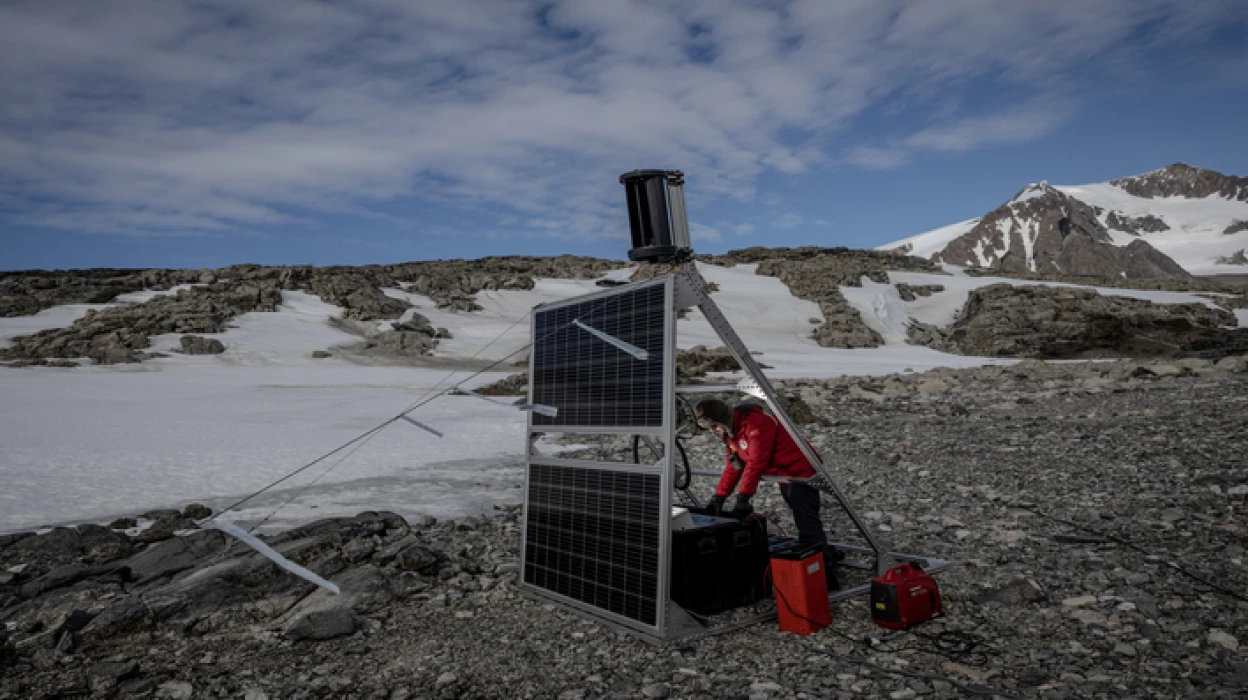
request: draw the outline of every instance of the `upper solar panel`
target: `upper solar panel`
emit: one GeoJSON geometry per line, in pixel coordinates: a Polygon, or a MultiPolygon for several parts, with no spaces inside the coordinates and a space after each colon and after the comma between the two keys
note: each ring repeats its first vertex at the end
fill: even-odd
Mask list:
{"type": "Polygon", "coordinates": [[[666,275],[649,283],[634,285],[577,302],[539,309],[535,316],[531,379],[532,403],[558,408],[557,416],[531,414],[533,427],[659,428],[662,424],[665,399],[664,376],[669,279],[666,275]]]}

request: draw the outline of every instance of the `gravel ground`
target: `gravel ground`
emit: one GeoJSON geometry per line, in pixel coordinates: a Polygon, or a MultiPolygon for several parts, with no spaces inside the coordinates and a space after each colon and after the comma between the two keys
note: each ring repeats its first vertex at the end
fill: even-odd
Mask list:
{"type": "MultiPolygon", "coordinates": [[[[781,632],[771,623],[704,639],[653,645],[520,595],[515,586],[519,509],[501,506],[488,516],[419,527],[409,536],[440,555],[436,573],[401,572],[378,554],[351,555],[354,539],[341,546],[342,556],[391,578],[393,595],[353,599],[355,622],[345,635],[322,641],[295,638],[285,617],[215,613],[187,623],[161,622],[136,632],[91,635],[91,627],[54,648],[16,646],[0,656],[0,699],[78,694],[93,697],[402,698],[793,697],[1244,697],[1248,679],[1248,605],[1180,572],[1176,567],[1242,595],[1248,591],[1244,510],[1248,503],[1247,375],[1241,364],[1140,367],[1122,362],[928,372],[922,375],[789,383],[827,424],[807,430],[864,516],[894,548],[963,561],[937,578],[951,605],[947,616],[902,633],[873,626],[864,597],[835,604],[832,627],[807,638],[781,632]]],[[[788,515],[773,486],[764,486],[754,504],[788,526],[788,515]]],[[[718,464],[717,447],[703,440],[690,448],[697,463],[718,464]]],[[[88,581],[77,586],[107,600],[125,590],[88,581]]],[[[826,514],[834,538],[850,532],[847,519],[826,514]]],[[[373,535],[380,552],[392,535],[373,535]]],[[[709,481],[694,486],[708,495],[709,481]]]]}

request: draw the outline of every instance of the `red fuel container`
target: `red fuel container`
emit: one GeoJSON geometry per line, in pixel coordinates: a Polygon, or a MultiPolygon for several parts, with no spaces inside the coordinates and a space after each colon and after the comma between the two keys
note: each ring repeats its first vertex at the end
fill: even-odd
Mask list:
{"type": "Polygon", "coordinates": [[[812,634],[831,624],[830,608],[821,547],[808,550],[772,554],[770,565],[780,629],[802,635],[812,634]]]}

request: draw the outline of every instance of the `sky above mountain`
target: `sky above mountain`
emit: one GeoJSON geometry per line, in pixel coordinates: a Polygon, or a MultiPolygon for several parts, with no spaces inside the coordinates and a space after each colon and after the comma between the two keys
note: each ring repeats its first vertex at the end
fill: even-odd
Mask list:
{"type": "Polygon", "coordinates": [[[1089,184],[1183,162],[1230,174],[1247,174],[1248,6],[1237,0],[1079,0],[1024,3],[1007,0],[585,1],[463,0],[447,2],[395,0],[15,1],[0,7],[0,269],[107,266],[215,267],[239,262],[346,264],[525,253],[623,257],[629,245],[619,173],[638,168],[684,169],[695,247],[704,253],[761,244],[871,247],[990,211],[1031,181],[1089,184]]]}

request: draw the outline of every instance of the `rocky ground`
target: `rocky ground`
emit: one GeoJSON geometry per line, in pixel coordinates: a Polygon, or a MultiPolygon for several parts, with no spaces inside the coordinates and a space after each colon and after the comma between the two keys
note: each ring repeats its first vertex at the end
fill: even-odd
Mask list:
{"type": "MultiPolygon", "coordinates": [[[[124,522],[0,538],[0,698],[81,697],[233,698],[600,697],[1044,697],[1242,697],[1248,677],[1248,605],[1184,573],[1241,594],[1248,589],[1243,511],[1248,505],[1248,443],[1243,430],[1248,361],[1230,357],[1218,363],[1186,359],[1173,364],[1025,362],[1017,366],[786,383],[815,413],[807,431],[867,519],[894,548],[963,560],[938,579],[951,604],[949,615],[906,633],[872,626],[863,598],[835,605],[833,627],[806,638],[780,632],[770,623],[714,637],[654,646],[520,595],[516,589],[519,509],[504,505],[484,516],[446,523],[408,522],[384,512],[316,523],[268,538],[273,547],[343,586],[336,599],[285,573],[216,531],[194,528],[203,511],[148,513],[160,523],[139,534],[124,522]]],[[[690,449],[699,467],[718,464],[717,447],[696,437],[690,449]]],[[[763,486],[755,507],[789,520],[772,486],[763,486]]],[[[828,514],[828,528],[847,534],[846,519],[828,514]]]]}

